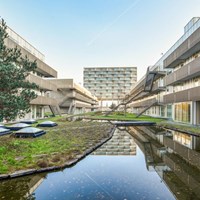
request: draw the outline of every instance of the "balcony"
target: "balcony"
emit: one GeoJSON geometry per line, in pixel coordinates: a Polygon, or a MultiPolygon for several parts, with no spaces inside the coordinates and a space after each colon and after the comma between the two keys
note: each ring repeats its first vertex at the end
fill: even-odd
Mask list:
{"type": "Polygon", "coordinates": [[[176,71],[168,75],[164,78],[164,81],[166,86],[170,85],[174,85],[178,83],[180,83],[195,77],[200,76],[200,57],[197,58],[191,62],[185,65],[176,71]]]}
{"type": "Polygon", "coordinates": [[[149,99],[134,103],[133,103],[129,106],[136,108],[143,107],[147,107],[153,104],[154,103],[158,102],[156,98],[151,98],[153,99],[149,99]]]}
{"type": "Polygon", "coordinates": [[[193,55],[195,53],[199,51],[200,51],[200,28],[199,28],[190,36],[167,57],[164,61],[164,67],[167,68],[173,68],[177,66],[179,64],[183,62],[189,57],[193,55]]]}
{"type": "MultiPolygon", "coordinates": [[[[139,94],[139,95],[134,98],[134,100],[139,100],[144,98],[150,96],[157,94],[160,92],[165,91],[166,87],[165,89],[165,86],[160,86],[158,82],[158,81],[154,83],[152,89],[152,91],[150,92],[143,92],[139,94]]],[[[130,95],[126,96],[130,99],[131,97],[130,95]]],[[[128,101],[127,97],[126,100],[128,101]]],[[[136,95],[136,92],[135,93],[136,95]]]]}
{"type": "Polygon", "coordinates": [[[77,102],[75,104],[77,109],[78,108],[86,108],[90,109],[93,108],[97,108],[97,106],[95,107],[91,106],[91,104],[81,103],[82,102],[77,102]]]}
{"type": "Polygon", "coordinates": [[[165,95],[163,100],[165,104],[174,103],[182,102],[193,101],[199,101],[200,99],[200,95],[199,97],[200,91],[200,86],[192,88],[185,90],[181,91],[172,93],[170,94],[165,95]]]}
{"type": "Polygon", "coordinates": [[[50,105],[54,106],[58,104],[56,100],[52,98],[44,96],[38,96],[38,97],[30,102],[30,104],[35,105],[44,105],[45,106],[50,105]]]}
{"type": "Polygon", "coordinates": [[[161,86],[160,87],[159,82],[155,82],[153,85],[152,90],[150,93],[151,94],[156,94],[162,91],[165,91],[165,86],[161,86]]]}
{"type": "Polygon", "coordinates": [[[28,55],[26,56],[30,59],[28,60],[35,61],[36,59],[37,65],[37,69],[35,69],[46,77],[57,77],[57,71],[52,68],[37,57],[21,46],[13,40],[11,38],[7,38],[5,41],[5,45],[9,48],[14,48],[16,47],[21,50],[22,56],[28,55]]]}
{"type": "Polygon", "coordinates": [[[84,96],[78,93],[74,93],[76,94],[72,95],[72,97],[70,97],[80,101],[91,104],[95,104],[95,101],[91,100],[91,99],[84,96]]]}
{"type": "Polygon", "coordinates": [[[27,78],[28,81],[32,83],[34,83],[38,85],[40,89],[47,91],[56,91],[57,89],[57,87],[49,81],[41,78],[41,77],[33,75],[34,74],[29,74],[29,76],[27,78]]]}

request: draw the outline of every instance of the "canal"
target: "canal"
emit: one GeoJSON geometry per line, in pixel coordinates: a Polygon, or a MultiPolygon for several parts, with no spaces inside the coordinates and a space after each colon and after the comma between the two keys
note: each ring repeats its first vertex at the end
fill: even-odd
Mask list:
{"type": "Polygon", "coordinates": [[[49,173],[38,174],[0,182],[0,199],[13,200],[56,200],[69,200],[78,199],[85,200],[89,199],[96,200],[133,200],[148,199],[152,200],[177,199],[184,200],[189,199],[196,200],[200,199],[200,138],[178,132],[161,129],[153,127],[139,127],[117,128],[111,140],[106,143],[90,155],[72,167],[60,171],[49,173]]]}

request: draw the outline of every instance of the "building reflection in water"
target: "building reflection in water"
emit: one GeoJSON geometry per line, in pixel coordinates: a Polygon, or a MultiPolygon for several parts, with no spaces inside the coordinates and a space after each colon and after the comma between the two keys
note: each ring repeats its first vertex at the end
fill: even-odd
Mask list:
{"type": "Polygon", "coordinates": [[[199,153],[200,145],[200,137],[193,136],[178,132],[161,129],[154,127],[129,127],[128,132],[133,136],[136,143],[140,148],[143,152],[146,160],[147,169],[150,171],[156,171],[167,186],[173,193],[176,198],[181,200],[188,199],[200,199],[200,151],[199,153]]]}
{"type": "Polygon", "coordinates": [[[93,155],[130,155],[136,155],[136,145],[133,138],[126,130],[127,129],[116,129],[112,138],[107,142],[95,151],[94,150],[93,155]]]}
{"type": "Polygon", "coordinates": [[[32,176],[27,176],[14,179],[10,180],[1,181],[0,184],[0,199],[11,200],[23,199],[33,200],[35,199],[34,194],[34,192],[44,180],[46,175],[44,174],[39,174],[37,175],[32,176]]]}
{"type": "MultiPolygon", "coordinates": [[[[157,128],[153,126],[151,127],[130,127],[127,129],[116,130],[111,140],[110,140],[94,152],[93,155],[108,155],[116,156],[114,155],[135,156],[136,154],[136,146],[139,146],[144,155],[148,171],[156,171],[162,180],[177,199],[183,200],[190,199],[196,200],[200,199],[200,147],[200,137],[193,136],[178,132],[175,132],[157,128]]],[[[33,200],[36,198],[34,192],[48,175],[46,174],[39,174],[32,176],[28,176],[0,182],[0,199],[7,199],[12,200],[20,199],[33,200]]]]}

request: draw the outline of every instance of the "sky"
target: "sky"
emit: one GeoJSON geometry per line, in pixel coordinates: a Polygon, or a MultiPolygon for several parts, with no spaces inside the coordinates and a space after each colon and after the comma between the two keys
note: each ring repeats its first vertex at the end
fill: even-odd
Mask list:
{"type": "Polygon", "coordinates": [[[10,27],[45,55],[45,62],[58,71],[58,78],[74,78],[77,83],[83,83],[83,67],[136,66],[138,69],[138,80],[144,75],[148,66],[154,65],[165,52],[183,35],[184,27],[191,18],[200,16],[200,0],[0,0],[0,15],[10,27]]]}

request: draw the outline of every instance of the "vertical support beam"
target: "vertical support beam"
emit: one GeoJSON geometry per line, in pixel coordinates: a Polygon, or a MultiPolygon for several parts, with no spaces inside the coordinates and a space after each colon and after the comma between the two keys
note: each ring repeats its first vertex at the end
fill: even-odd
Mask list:
{"type": "Polygon", "coordinates": [[[33,114],[35,120],[36,118],[36,105],[34,105],[33,108],[33,114]]]}
{"type": "Polygon", "coordinates": [[[200,123],[200,101],[197,101],[196,104],[196,124],[199,125],[200,123]]]}
{"type": "Polygon", "coordinates": [[[196,137],[192,136],[192,149],[196,150],[200,150],[200,137],[196,137]]]}
{"type": "Polygon", "coordinates": [[[124,106],[124,116],[126,116],[126,103],[124,106]]]}
{"type": "Polygon", "coordinates": [[[191,105],[191,112],[190,116],[191,124],[196,125],[197,123],[197,102],[195,101],[196,102],[192,102],[191,105]]]}
{"type": "Polygon", "coordinates": [[[172,120],[175,120],[175,104],[172,104],[172,120]]]}
{"type": "Polygon", "coordinates": [[[41,117],[44,118],[44,106],[42,106],[42,110],[41,117]]]}

